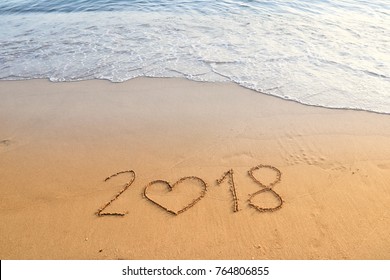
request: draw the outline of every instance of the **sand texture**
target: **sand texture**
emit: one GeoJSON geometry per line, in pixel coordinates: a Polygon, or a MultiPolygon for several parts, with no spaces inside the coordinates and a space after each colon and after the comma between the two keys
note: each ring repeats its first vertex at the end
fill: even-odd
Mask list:
{"type": "Polygon", "coordinates": [[[307,106],[254,92],[229,83],[203,83],[177,79],[138,78],[124,83],[111,83],[107,81],[92,81],[53,83],[43,80],[17,81],[0,81],[0,259],[390,259],[390,116],[360,111],[327,109],[307,106]]]}

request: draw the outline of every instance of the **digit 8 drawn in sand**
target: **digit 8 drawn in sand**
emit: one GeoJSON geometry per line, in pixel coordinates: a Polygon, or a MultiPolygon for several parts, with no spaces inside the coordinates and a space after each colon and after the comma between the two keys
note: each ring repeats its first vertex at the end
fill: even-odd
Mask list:
{"type": "Polygon", "coordinates": [[[260,190],[251,194],[248,200],[250,206],[261,212],[272,212],[278,210],[282,207],[283,203],[283,201],[279,194],[277,193],[272,189],[274,185],[275,185],[280,182],[281,178],[281,171],[275,167],[274,166],[266,165],[258,165],[254,167],[253,167],[248,171],[248,175],[251,177],[254,182],[260,185],[263,189],[260,190]],[[264,192],[270,192],[278,199],[279,203],[276,207],[269,208],[261,207],[257,205],[255,205],[252,201],[252,199],[258,195],[264,192]],[[267,185],[265,185],[258,180],[253,174],[253,172],[263,168],[265,168],[270,169],[276,172],[276,179],[271,183],[267,185]]]}

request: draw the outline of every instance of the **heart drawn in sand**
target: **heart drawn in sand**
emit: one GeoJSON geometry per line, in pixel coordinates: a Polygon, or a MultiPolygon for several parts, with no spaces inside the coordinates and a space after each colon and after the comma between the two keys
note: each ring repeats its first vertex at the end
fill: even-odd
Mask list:
{"type": "MultiPolygon", "coordinates": [[[[156,180],[149,183],[145,186],[144,192],[144,196],[150,201],[161,208],[172,214],[177,215],[182,213],[192,207],[204,197],[206,193],[207,189],[207,185],[204,180],[198,177],[194,176],[188,176],[180,179],[172,185],[168,182],[163,180],[156,180]],[[181,188],[185,187],[186,183],[190,183],[190,181],[196,182],[200,182],[200,184],[195,184],[201,187],[200,193],[187,194],[183,194],[181,188]],[[164,194],[160,196],[160,200],[158,195],[154,195],[147,192],[151,191],[154,186],[159,185],[165,185],[168,191],[164,194]],[[175,194],[170,197],[168,197],[168,194],[175,194]],[[175,203],[181,205],[177,206],[174,206],[175,203]],[[169,208],[177,208],[173,210],[169,208]],[[169,206],[163,206],[165,205],[171,205],[169,206]]],[[[194,189],[194,184],[192,184],[192,189],[194,189]]]]}

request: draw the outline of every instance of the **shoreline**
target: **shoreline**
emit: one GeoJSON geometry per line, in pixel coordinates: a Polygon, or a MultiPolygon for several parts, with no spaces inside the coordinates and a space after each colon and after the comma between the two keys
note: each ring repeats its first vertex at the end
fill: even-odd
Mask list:
{"type": "Polygon", "coordinates": [[[104,81],[115,84],[119,84],[128,82],[133,80],[140,79],[158,79],[187,80],[191,82],[199,83],[222,84],[233,84],[237,85],[243,89],[252,91],[256,93],[265,95],[277,98],[281,100],[292,102],[302,105],[307,106],[321,108],[326,109],[337,110],[358,111],[377,114],[382,115],[390,115],[390,112],[382,112],[371,110],[359,108],[339,107],[328,107],[324,105],[306,103],[293,99],[286,98],[261,91],[246,87],[240,84],[233,81],[227,81],[223,82],[215,81],[202,81],[192,80],[186,77],[161,77],[145,76],[141,76],[122,81],[116,82],[109,79],[101,78],[86,79],[63,81],[53,81],[48,78],[26,78],[17,80],[7,79],[0,80],[0,84],[1,82],[34,81],[47,81],[54,84],[59,83],[74,83],[92,81],[104,81]]]}
{"type": "Polygon", "coordinates": [[[2,219],[0,249],[0,259],[389,259],[390,213],[386,206],[390,203],[390,118],[388,114],[354,109],[335,109],[309,105],[254,91],[232,83],[196,82],[179,78],[138,78],[117,84],[106,80],[94,80],[67,82],[52,82],[48,80],[0,81],[0,215],[2,219]],[[271,186],[284,202],[282,208],[275,211],[262,212],[251,206],[250,202],[263,208],[276,208],[279,202],[270,190],[254,196],[257,191],[271,186]],[[123,216],[98,217],[94,214],[119,194],[104,211],[112,213],[128,213],[123,216]],[[229,181],[229,169],[234,169],[234,188],[229,181]],[[199,179],[179,181],[189,175],[199,179]],[[173,216],[159,205],[179,214],[173,216]],[[130,169],[135,172],[134,182],[130,175],[130,169]],[[247,175],[251,168],[255,180],[247,175]],[[237,200],[239,211],[233,212],[237,200]],[[126,181],[129,187],[121,192],[126,181]],[[147,185],[149,198],[144,195],[147,185]]]}

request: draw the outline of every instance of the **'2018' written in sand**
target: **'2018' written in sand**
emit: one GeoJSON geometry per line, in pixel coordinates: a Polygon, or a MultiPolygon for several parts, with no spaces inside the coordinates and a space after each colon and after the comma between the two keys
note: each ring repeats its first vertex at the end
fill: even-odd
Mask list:
{"type": "MultiPolygon", "coordinates": [[[[181,178],[173,184],[171,184],[167,181],[163,180],[157,180],[149,182],[144,189],[144,197],[155,205],[168,212],[175,215],[181,214],[189,209],[199,202],[206,194],[208,186],[204,180],[195,176],[188,176],[181,178]],[[192,201],[180,209],[175,211],[170,209],[166,206],[152,198],[148,195],[148,191],[151,186],[157,184],[162,184],[166,186],[170,192],[177,186],[185,182],[186,181],[192,181],[197,182],[201,185],[201,190],[200,194],[194,197],[192,201]]],[[[261,187],[261,189],[249,195],[248,204],[252,207],[261,212],[270,212],[278,210],[282,207],[283,201],[280,195],[273,190],[274,185],[280,182],[281,178],[281,174],[280,170],[273,166],[269,165],[257,165],[248,170],[249,177],[257,184],[261,187]],[[253,199],[260,194],[265,192],[270,192],[278,200],[278,204],[276,207],[268,208],[262,207],[254,203],[253,199]],[[273,170],[276,174],[274,181],[266,185],[262,183],[259,179],[255,177],[254,172],[260,169],[268,169],[273,170]]],[[[118,175],[128,173],[132,175],[131,180],[125,184],[122,190],[118,192],[115,196],[96,212],[96,215],[100,217],[105,216],[123,216],[127,213],[111,212],[102,212],[131,186],[135,180],[136,175],[133,170],[127,170],[125,171],[118,172],[108,177],[104,180],[105,182],[118,175]]],[[[235,212],[239,211],[239,206],[233,174],[234,174],[233,169],[230,169],[223,174],[221,178],[216,181],[218,185],[222,184],[226,179],[230,187],[230,191],[233,198],[233,211],[235,212]]]]}

